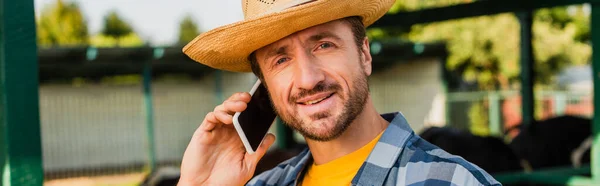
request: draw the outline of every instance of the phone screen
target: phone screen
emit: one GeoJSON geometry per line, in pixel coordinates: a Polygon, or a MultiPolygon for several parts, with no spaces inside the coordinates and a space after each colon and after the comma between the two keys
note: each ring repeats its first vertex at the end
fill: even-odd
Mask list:
{"type": "Polygon", "coordinates": [[[251,147],[253,151],[256,151],[265,135],[266,135],[270,127],[275,120],[276,114],[271,104],[269,96],[267,91],[265,87],[260,83],[255,91],[252,95],[251,99],[247,106],[246,110],[240,113],[237,120],[251,147]]]}

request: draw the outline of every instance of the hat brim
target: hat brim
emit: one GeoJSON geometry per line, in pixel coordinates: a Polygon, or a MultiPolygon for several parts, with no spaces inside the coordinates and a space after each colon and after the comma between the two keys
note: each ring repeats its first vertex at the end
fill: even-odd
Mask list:
{"type": "Polygon", "coordinates": [[[220,27],[199,35],[183,48],[183,52],[192,59],[213,68],[229,71],[238,72],[250,72],[251,68],[247,58],[253,51],[277,41],[287,36],[310,27],[328,22],[334,20],[352,16],[360,16],[364,25],[368,26],[384,15],[393,4],[395,0],[319,0],[300,5],[278,12],[234,23],[220,27]]]}

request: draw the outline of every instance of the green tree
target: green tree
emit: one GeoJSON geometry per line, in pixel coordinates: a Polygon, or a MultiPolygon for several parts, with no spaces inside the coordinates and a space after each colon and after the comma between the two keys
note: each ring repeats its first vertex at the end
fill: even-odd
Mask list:
{"type": "Polygon", "coordinates": [[[141,46],[145,44],[144,40],[134,33],[129,34],[121,37],[117,39],[111,36],[107,36],[102,34],[94,35],[96,36],[91,37],[90,42],[91,45],[97,47],[136,47],[141,46]]]}
{"type": "Polygon", "coordinates": [[[186,15],[180,22],[179,27],[178,44],[184,44],[191,41],[192,40],[197,36],[198,36],[200,32],[196,24],[191,16],[192,15],[186,15]]]}
{"type": "MultiPolygon", "coordinates": [[[[487,90],[510,89],[519,85],[520,64],[519,59],[520,25],[515,15],[511,13],[485,16],[416,25],[409,28],[393,29],[373,29],[369,30],[369,37],[377,39],[386,39],[392,37],[398,37],[420,42],[446,41],[449,53],[447,60],[446,69],[460,75],[464,81],[475,83],[480,90],[487,90]]],[[[589,63],[591,55],[589,17],[583,10],[583,6],[577,6],[546,8],[535,11],[532,28],[533,32],[533,50],[535,61],[535,82],[537,87],[551,87],[555,84],[554,75],[567,66],[585,64],[589,63]]],[[[407,11],[413,11],[425,8],[445,6],[461,3],[468,3],[474,0],[398,0],[390,12],[407,11]]],[[[471,130],[481,135],[490,132],[484,128],[488,122],[487,111],[487,102],[474,102],[468,113],[471,123],[471,130]]]]}
{"type": "Polygon", "coordinates": [[[533,26],[533,46],[536,65],[534,69],[536,74],[536,82],[538,85],[547,86],[555,84],[555,75],[567,66],[588,64],[590,62],[591,54],[589,18],[583,11],[583,6],[570,6],[575,11],[571,14],[567,13],[567,7],[558,7],[538,10],[535,14],[533,26]]]}
{"type": "Polygon", "coordinates": [[[465,81],[478,83],[479,89],[485,90],[508,89],[511,81],[518,80],[519,70],[519,24],[515,17],[511,14],[501,14],[493,16],[483,16],[457,20],[453,20],[413,26],[409,38],[416,41],[422,42],[426,42],[442,40],[446,42],[449,53],[446,66],[449,71],[454,71],[461,75],[465,81]]]}
{"type": "MultiPolygon", "coordinates": [[[[393,36],[419,42],[446,41],[449,53],[446,69],[461,74],[463,80],[476,83],[481,90],[487,90],[508,89],[514,85],[518,85],[520,68],[519,57],[519,43],[520,39],[519,30],[520,25],[514,14],[508,13],[489,16],[484,16],[416,25],[409,28],[381,29],[369,29],[369,37],[373,39],[388,39],[393,36]]],[[[588,63],[591,55],[589,17],[583,10],[583,5],[575,6],[540,9],[535,12],[533,26],[533,42],[535,63],[536,85],[549,86],[554,83],[554,75],[566,66],[584,64],[588,63]]],[[[400,0],[391,8],[390,13],[402,11],[413,11],[425,8],[438,7],[470,2],[474,0],[400,0]]]]}
{"type": "Polygon", "coordinates": [[[40,46],[45,47],[58,45],[63,46],[87,45],[89,36],[88,33],[87,23],[77,3],[74,2],[66,3],[61,0],[57,0],[55,3],[43,8],[37,21],[37,41],[40,46]]]}
{"type": "Polygon", "coordinates": [[[103,28],[100,34],[91,37],[90,42],[92,46],[101,47],[134,47],[144,45],[145,42],[143,40],[139,35],[135,33],[131,25],[124,20],[114,9],[108,13],[104,18],[103,28]]]}
{"type": "Polygon", "coordinates": [[[102,30],[103,35],[112,37],[116,39],[118,39],[124,36],[128,35],[133,32],[133,30],[129,23],[128,23],[121,18],[115,10],[111,10],[104,18],[104,26],[102,30]]]}

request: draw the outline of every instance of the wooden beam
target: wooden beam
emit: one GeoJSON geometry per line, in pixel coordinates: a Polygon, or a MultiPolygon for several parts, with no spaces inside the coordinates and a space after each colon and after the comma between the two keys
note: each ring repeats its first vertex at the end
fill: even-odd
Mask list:
{"type": "Polygon", "coordinates": [[[416,11],[406,12],[401,12],[394,14],[387,14],[369,27],[408,27],[415,24],[427,23],[443,21],[455,19],[497,14],[501,13],[530,11],[541,8],[587,3],[600,2],[600,0],[480,0],[472,3],[455,5],[451,6],[435,8],[430,8],[416,11]]]}

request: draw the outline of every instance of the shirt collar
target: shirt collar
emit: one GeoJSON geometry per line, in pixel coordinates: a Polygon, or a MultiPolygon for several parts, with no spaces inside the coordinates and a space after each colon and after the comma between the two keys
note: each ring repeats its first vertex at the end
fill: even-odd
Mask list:
{"type": "MultiPolygon", "coordinates": [[[[407,141],[414,133],[402,113],[398,112],[383,114],[381,116],[390,123],[384,132],[376,145],[365,162],[363,164],[358,172],[352,180],[352,185],[382,185],[388,173],[400,155],[407,141]]],[[[302,179],[300,174],[307,164],[312,161],[312,156],[309,150],[296,157],[300,160],[296,170],[294,171],[298,177],[295,181],[297,183],[298,179],[302,179]]]]}
{"type": "Polygon", "coordinates": [[[367,159],[363,164],[358,172],[352,181],[352,185],[382,185],[390,170],[394,165],[398,158],[401,154],[409,138],[414,135],[414,133],[404,116],[399,112],[395,113],[383,114],[382,117],[388,121],[390,121],[390,123],[367,159]]]}

